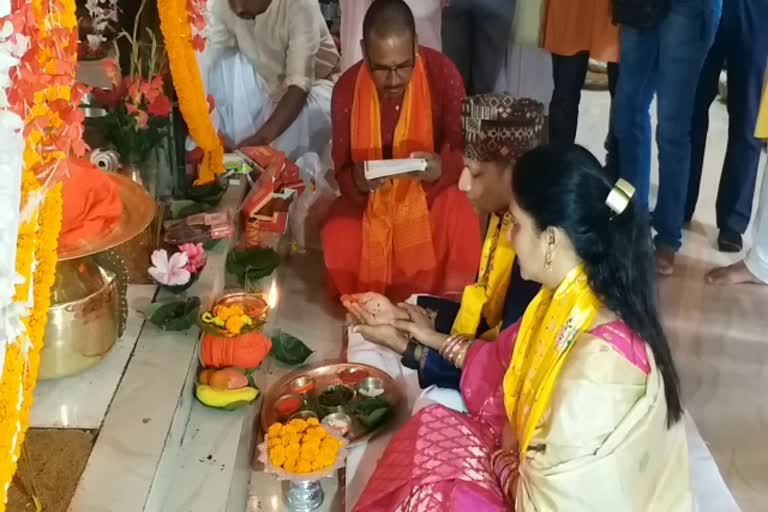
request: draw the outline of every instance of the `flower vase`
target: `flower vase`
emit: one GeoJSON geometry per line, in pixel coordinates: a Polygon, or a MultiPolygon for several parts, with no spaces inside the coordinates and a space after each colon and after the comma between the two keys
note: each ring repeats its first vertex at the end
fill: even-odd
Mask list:
{"type": "Polygon", "coordinates": [[[316,510],[323,504],[324,494],[320,480],[313,480],[309,481],[283,481],[283,501],[289,510],[297,512],[310,512],[316,510]]]}

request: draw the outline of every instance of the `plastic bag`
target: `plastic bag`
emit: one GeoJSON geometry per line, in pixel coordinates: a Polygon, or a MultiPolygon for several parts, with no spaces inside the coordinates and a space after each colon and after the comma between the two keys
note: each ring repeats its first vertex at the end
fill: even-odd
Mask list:
{"type": "Polygon", "coordinates": [[[319,156],[315,153],[308,153],[299,159],[296,163],[300,171],[300,175],[306,186],[304,193],[293,204],[289,219],[292,238],[302,249],[317,249],[321,248],[320,232],[332,205],[339,195],[326,179],[327,171],[322,164],[319,156]]]}

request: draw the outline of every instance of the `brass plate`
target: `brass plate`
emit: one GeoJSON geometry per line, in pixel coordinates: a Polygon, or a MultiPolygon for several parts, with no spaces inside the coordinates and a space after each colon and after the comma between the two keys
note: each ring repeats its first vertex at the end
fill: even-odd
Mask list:
{"type": "Polygon", "coordinates": [[[154,217],[156,207],[153,200],[140,185],[136,184],[128,178],[115,173],[108,173],[109,177],[114,180],[123,206],[122,215],[116,224],[107,232],[101,234],[97,239],[85,241],[77,247],[60,250],[58,256],[58,260],[66,260],[88,256],[111,249],[134,238],[148,227],[154,217]]]}
{"type": "MultiPolygon", "coordinates": [[[[283,421],[278,416],[275,405],[279,398],[285,395],[292,394],[290,383],[294,380],[301,377],[312,377],[315,381],[315,389],[307,395],[312,402],[316,402],[318,396],[325,388],[335,385],[344,384],[339,376],[340,372],[352,368],[365,370],[370,377],[375,377],[382,380],[384,384],[384,394],[379,397],[387,401],[390,405],[392,415],[397,414],[402,394],[395,381],[384,371],[374,367],[363,364],[332,361],[325,361],[295,371],[283,377],[272,386],[264,396],[260,417],[262,429],[266,432],[269,426],[278,421],[283,421]]],[[[367,429],[354,418],[349,435],[345,436],[351,446],[368,440],[376,435],[391,422],[392,418],[372,431],[367,429]]],[[[354,404],[364,398],[357,394],[350,404],[354,404]]],[[[353,388],[357,385],[347,384],[353,388]]],[[[322,421],[322,414],[316,410],[320,416],[322,421]]]]}

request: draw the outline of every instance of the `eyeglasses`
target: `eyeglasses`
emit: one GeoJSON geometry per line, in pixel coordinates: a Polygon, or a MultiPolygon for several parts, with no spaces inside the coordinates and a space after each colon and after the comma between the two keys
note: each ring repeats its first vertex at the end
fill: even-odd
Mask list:
{"type": "Polygon", "coordinates": [[[391,67],[381,66],[370,66],[371,73],[383,78],[390,78],[391,74],[393,74],[400,78],[407,78],[412,72],[415,66],[414,62],[410,62],[391,67]]]}

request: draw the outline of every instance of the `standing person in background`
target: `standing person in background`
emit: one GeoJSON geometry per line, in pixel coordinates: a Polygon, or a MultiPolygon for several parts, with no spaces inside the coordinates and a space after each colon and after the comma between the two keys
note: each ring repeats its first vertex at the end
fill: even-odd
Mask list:
{"type": "MultiPolygon", "coordinates": [[[[343,72],[362,59],[362,46],[361,46],[364,16],[374,0],[340,0],[341,12],[341,30],[342,68],[343,72]]],[[[442,5],[446,0],[406,0],[414,15],[418,40],[418,44],[440,51],[442,47],[441,40],[441,27],[442,5]]]]}
{"type": "Polygon", "coordinates": [[[727,64],[728,89],[727,102],[729,117],[728,143],[716,203],[719,251],[738,252],[743,248],[742,236],[749,225],[760,156],[760,143],[754,136],[753,129],[757,119],[761,93],[768,55],[768,0],[731,0],[723,4],[723,14],[715,40],[704,63],[699,81],[692,124],[692,143],[691,166],[685,214],[685,221],[690,223],[695,210],[699,192],[707,137],[709,109],[718,92],[719,79],[723,64],[727,64]]]}
{"type": "MultiPolygon", "coordinates": [[[[636,186],[639,201],[647,206],[650,193],[651,163],[651,126],[649,110],[653,97],[657,95],[658,124],[656,137],[659,151],[659,193],[652,224],[657,233],[655,240],[657,272],[661,275],[671,275],[674,270],[675,255],[682,245],[682,228],[690,167],[691,145],[691,121],[694,104],[694,93],[703,62],[714,38],[721,12],[722,0],[669,0],[668,9],[649,25],[638,29],[636,25],[623,24],[621,30],[621,70],[614,102],[614,130],[620,143],[619,164],[621,177],[636,186]]],[[[618,3],[614,0],[614,19],[618,3]]]]}
{"type": "Polygon", "coordinates": [[[512,24],[515,12],[515,0],[444,0],[445,9],[443,10],[442,29],[443,51],[456,65],[464,80],[468,95],[484,94],[493,92],[499,73],[502,68],[510,38],[512,24]]]}
{"type": "Polygon", "coordinates": [[[618,77],[619,41],[619,29],[612,21],[610,0],[550,0],[546,2],[542,28],[542,47],[552,53],[552,67],[554,82],[554,89],[550,106],[549,143],[559,145],[569,145],[574,143],[576,138],[581,92],[587,72],[590,57],[608,64],[609,91],[613,98],[618,77]]]}
{"type": "MultiPolygon", "coordinates": [[[[707,276],[708,283],[720,285],[737,284],[755,284],[768,285],[768,175],[768,165],[766,167],[762,182],[761,191],[755,225],[754,245],[748,253],[746,258],[730,266],[714,269],[707,276]]],[[[763,141],[764,147],[768,150],[768,80],[763,95],[762,103],[760,107],[755,137],[763,141]]]]}

